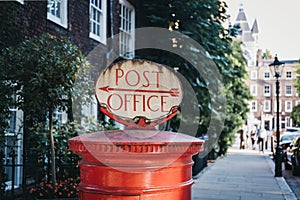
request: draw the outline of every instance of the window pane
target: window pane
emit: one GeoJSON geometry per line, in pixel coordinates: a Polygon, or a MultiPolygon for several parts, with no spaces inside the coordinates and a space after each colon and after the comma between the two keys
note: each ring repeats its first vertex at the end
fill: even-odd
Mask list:
{"type": "Polygon", "coordinates": [[[289,95],[293,92],[291,91],[292,89],[290,85],[287,85],[286,88],[286,94],[290,94],[289,95]]]}
{"type": "Polygon", "coordinates": [[[132,29],[133,27],[132,26],[134,18],[134,11],[132,6],[126,1],[125,0],[125,4],[121,3],[121,10],[120,17],[121,21],[120,32],[120,37],[119,46],[120,56],[122,56],[128,58],[132,58],[134,55],[133,49],[134,47],[134,41],[132,29]]]}
{"type": "Polygon", "coordinates": [[[268,79],[270,78],[270,73],[269,72],[265,72],[265,78],[268,79]]]}
{"type": "Polygon", "coordinates": [[[96,29],[96,34],[100,36],[100,26],[101,25],[97,24],[96,29]]]}
{"type": "Polygon", "coordinates": [[[9,128],[9,133],[16,133],[16,111],[14,110],[13,109],[10,113],[9,128]]]}
{"type": "Polygon", "coordinates": [[[47,0],[47,18],[60,25],[62,25],[65,27],[67,27],[67,0],[47,0]]]}
{"type": "Polygon", "coordinates": [[[101,39],[103,29],[105,28],[103,27],[102,26],[103,17],[102,8],[102,0],[91,0],[90,3],[90,18],[91,28],[90,32],[95,35],[101,39]]]}
{"type": "Polygon", "coordinates": [[[57,9],[56,16],[59,18],[61,18],[60,11],[61,13],[61,5],[60,1],[57,1],[57,5],[56,3],[57,9]]]}

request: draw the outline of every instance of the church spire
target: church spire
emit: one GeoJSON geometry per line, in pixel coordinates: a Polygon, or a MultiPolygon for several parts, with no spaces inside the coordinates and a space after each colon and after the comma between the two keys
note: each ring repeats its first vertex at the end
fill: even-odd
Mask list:
{"type": "Polygon", "coordinates": [[[256,54],[258,47],[258,29],[257,20],[255,20],[253,25],[250,29],[246,16],[243,4],[241,4],[239,9],[238,16],[237,14],[235,25],[238,25],[239,29],[238,30],[237,39],[241,40],[242,41],[244,45],[242,49],[243,49],[243,53],[245,57],[247,60],[248,66],[255,66],[256,64],[256,54]]]}
{"type": "Polygon", "coordinates": [[[241,4],[239,10],[239,12],[236,19],[236,22],[247,22],[247,19],[244,11],[243,4],[241,4]]]}
{"type": "Polygon", "coordinates": [[[242,12],[244,11],[243,7],[243,3],[241,3],[240,6],[239,11],[242,12]]]}
{"type": "Polygon", "coordinates": [[[257,21],[256,18],[254,22],[251,30],[252,34],[258,34],[259,30],[258,32],[258,29],[257,21]]]}

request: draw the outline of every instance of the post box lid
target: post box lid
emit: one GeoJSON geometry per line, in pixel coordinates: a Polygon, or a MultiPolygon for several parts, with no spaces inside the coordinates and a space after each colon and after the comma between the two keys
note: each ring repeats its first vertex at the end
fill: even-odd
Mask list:
{"type": "Polygon", "coordinates": [[[120,150],[128,152],[150,153],[161,152],[169,153],[189,151],[198,152],[203,150],[204,141],[194,137],[184,134],[172,132],[165,131],[135,130],[114,130],[112,131],[104,131],[81,135],[76,137],[69,140],[70,144],[70,150],[75,151],[86,151],[102,153],[104,152],[111,153],[119,152],[120,150]]]}

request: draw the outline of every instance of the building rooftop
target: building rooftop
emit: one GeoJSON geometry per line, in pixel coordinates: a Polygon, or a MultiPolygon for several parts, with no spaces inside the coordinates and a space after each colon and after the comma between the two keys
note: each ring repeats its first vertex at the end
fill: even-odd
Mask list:
{"type": "Polygon", "coordinates": [[[252,33],[258,33],[258,29],[257,20],[255,19],[254,23],[251,30],[252,33]]]}
{"type": "Polygon", "coordinates": [[[241,6],[239,9],[239,12],[236,19],[237,23],[239,21],[247,21],[247,19],[243,8],[241,6]]]}

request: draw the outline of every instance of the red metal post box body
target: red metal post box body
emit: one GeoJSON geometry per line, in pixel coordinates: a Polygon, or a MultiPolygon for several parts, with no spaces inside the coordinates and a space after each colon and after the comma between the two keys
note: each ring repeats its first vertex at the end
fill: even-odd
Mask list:
{"type": "Polygon", "coordinates": [[[191,174],[192,156],[203,149],[204,142],[196,138],[178,133],[162,131],[138,130],[130,130],[120,131],[105,131],[78,136],[69,140],[70,144],[70,149],[82,157],[80,164],[80,173],[81,182],[79,186],[79,200],[86,200],[147,200],[191,200],[191,186],[193,182],[191,174]]]}

